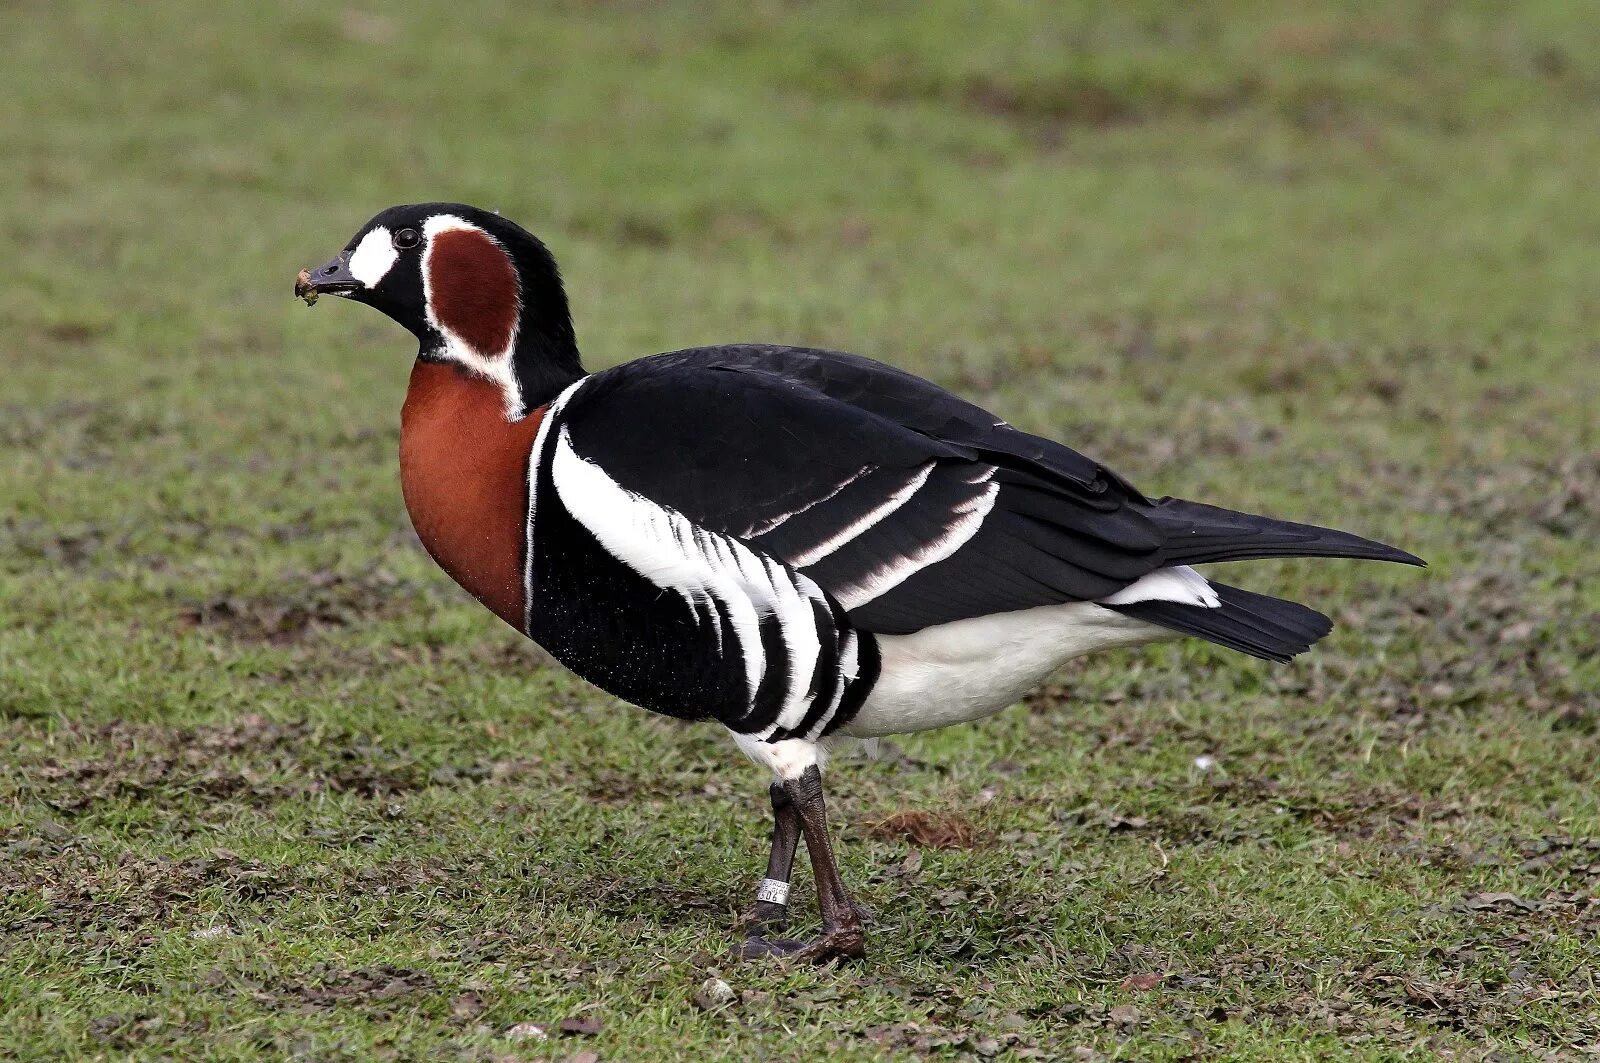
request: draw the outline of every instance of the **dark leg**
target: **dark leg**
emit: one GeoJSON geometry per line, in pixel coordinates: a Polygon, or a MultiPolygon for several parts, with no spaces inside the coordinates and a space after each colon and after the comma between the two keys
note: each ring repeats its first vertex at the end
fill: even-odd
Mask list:
{"type": "MultiPolygon", "coordinates": [[[[810,943],[762,941],[765,953],[787,955],[814,962],[862,957],[865,937],[861,919],[839,877],[829,837],[820,773],[813,765],[796,779],[783,782],[782,787],[792,803],[810,856],[823,925],[821,935],[810,943]]],[[[751,942],[746,941],[745,955],[759,955],[764,953],[750,951],[751,942]]]]}
{"type": "Polygon", "coordinates": [[[767,940],[764,935],[769,932],[781,932],[788,927],[787,897],[793,864],[801,834],[801,822],[792,799],[781,784],[773,782],[770,792],[774,821],[770,856],[765,878],[757,889],[757,901],[740,922],[747,930],[746,940],[739,951],[744,958],[752,958],[763,955],[793,953],[803,947],[802,943],[784,939],[767,940]]]}

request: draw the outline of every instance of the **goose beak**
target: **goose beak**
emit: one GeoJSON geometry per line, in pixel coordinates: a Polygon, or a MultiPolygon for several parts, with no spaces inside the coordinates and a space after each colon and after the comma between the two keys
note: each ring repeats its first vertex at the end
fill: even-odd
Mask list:
{"type": "Polygon", "coordinates": [[[363,288],[362,283],[350,272],[347,253],[342,252],[323,266],[313,269],[302,269],[297,276],[294,291],[296,297],[304,300],[308,306],[314,305],[321,294],[347,295],[363,288]]]}

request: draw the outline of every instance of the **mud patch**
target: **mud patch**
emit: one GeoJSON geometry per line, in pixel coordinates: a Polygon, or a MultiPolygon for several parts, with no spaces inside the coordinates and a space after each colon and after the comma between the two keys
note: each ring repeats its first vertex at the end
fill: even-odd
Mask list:
{"type": "Polygon", "coordinates": [[[414,614],[425,608],[425,590],[378,565],[353,573],[324,572],[286,575],[279,581],[280,591],[257,594],[232,594],[182,605],[176,615],[179,626],[212,631],[239,641],[283,645],[313,638],[321,632],[414,614]]]}

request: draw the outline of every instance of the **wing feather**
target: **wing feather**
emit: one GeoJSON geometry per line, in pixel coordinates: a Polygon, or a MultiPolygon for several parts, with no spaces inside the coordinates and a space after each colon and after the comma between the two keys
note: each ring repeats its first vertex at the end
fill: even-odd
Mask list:
{"type": "Polygon", "coordinates": [[[825,358],[785,356],[767,365],[750,353],[788,349],[730,348],[658,356],[597,374],[576,394],[562,416],[571,447],[622,487],[680,515],[697,527],[732,537],[814,580],[865,629],[895,634],[961,618],[1111,594],[1161,565],[1162,535],[1133,504],[1143,497],[1068,449],[1019,433],[925,381],[883,368],[875,387],[864,359],[835,366],[825,358]]]}

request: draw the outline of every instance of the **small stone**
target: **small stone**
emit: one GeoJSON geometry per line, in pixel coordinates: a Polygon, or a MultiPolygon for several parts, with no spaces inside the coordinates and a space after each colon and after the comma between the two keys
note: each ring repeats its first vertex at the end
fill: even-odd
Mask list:
{"type": "Polygon", "coordinates": [[[1193,767],[1197,770],[1203,772],[1208,772],[1216,768],[1218,764],[1216,758],[1208,754],[1202,754],[1194,758],[1193,763],[1193,767]]]}
{"type": "Polygon", "coordinates": [[[734,989],[726,982],[714,976],[706,979],[693,996],[694,1003],[704,1010],[710,1011],[733,1004],[738,998],[734,989]]]}
{"type": "Polygon", "coordinates": [[[537,1040],[548,1040],[548,1035],[542,1026],[529,1022],[522,1022],[507,1028],[504,1032],[505,1037],[516,1040],[528,1039],[537,1040]]]}

